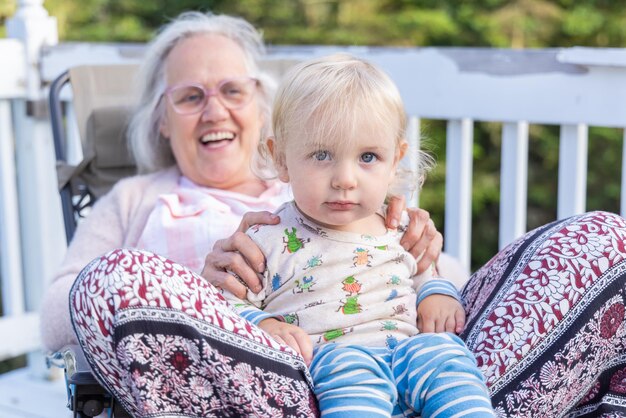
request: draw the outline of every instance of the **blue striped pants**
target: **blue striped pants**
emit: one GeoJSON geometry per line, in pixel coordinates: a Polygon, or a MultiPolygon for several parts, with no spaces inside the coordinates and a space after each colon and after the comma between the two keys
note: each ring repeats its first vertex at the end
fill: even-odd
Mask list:
{"type": "Polygon", "coordinates": [[[378,347],[374,348],[356,345],[326,344],[316,348],[310,370],[313,379],[322,417],[388,417],[393,416],[452,417],[495,417],[488,392],[472,354],[456,335],[445,333],[432,334],[428,332],[400,341],[394,348],[378,347]]]}

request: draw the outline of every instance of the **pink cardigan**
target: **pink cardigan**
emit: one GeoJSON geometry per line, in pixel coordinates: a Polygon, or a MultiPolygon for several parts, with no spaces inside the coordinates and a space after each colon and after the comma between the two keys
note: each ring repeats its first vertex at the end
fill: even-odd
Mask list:
{"type": "Polygon", "coordinates": [[[66,345],[77,343],[70,320],[68,297],[70,289],[78,273],[93,259],[115,248],[135,247],[159,195],[172,191],[177,186],[180,173],[176,166],[155,173],[130,177],[121,181],[95,204],[90,215],[82,221],[68,249],[60,268],[46,292],[41,309],[41,333],[43,345],[48,349],[55,351],[66,345]]]}

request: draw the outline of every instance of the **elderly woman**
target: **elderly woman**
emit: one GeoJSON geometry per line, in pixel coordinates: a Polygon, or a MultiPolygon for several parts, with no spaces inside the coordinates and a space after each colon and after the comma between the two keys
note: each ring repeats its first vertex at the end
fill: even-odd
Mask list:
{"type": "MultiPolygon", "coordinates": [[[[300,356],[232,312],[216,287],[225,288],[243,298],[248,285],[253,291],[259,288],[258,274],[264,271],[263,256],[242,231],[252,224],[277,222],[268,212],[245,214],[249,211],[271,211],[291,197],[282,185],[259,180],[250,170],[250,160],[267,120],[270,86],[256,64],[263,50],[260,36],[247,22],[230,17],[188,13],[171,22],[149,46],[141,73],[141,100],[132,121],[130,136],[139,166],[146,174],[122,181],[98,203],[77,232],[62,267],[47,293],[42,312],[43,340],[51,350],[78,340],[96,376],[134,417],[263,416],[314,416],[317,412],[308,372],[300,356]]],[[[596,211],[541,227],[511,244],[471,277],[463,291],[468,323],[461,336],[474,353],[491,391],[494,407],[501,416],[618,416],[626,411],[626,331],[624,302],[626,221],[616,215],[596,211]]],[[[416,221],[426,213],[413,211],[413,222],[404,243],[425,267],[437,258],[442,241],[430,222],[416,221]]],[[[440,270],[446,270],[452,263],[439,261],[440,270]]]]}
{"type": "MultiPolygon", "coordinates": [[[[279,411],[310,415],[314,403],[301,359],[271,340],[257,347],[257,358],[250,353],[250,338],[263,341],[265,336],[235,317],[208,281],[243,296],[246,290],[244,283],[259,287],[257,273],[264,271],[262,253],[241,231],[256,223],[274,223],[279,220],[269,213],[291,197],[286,185],[259,180],[251,171],[251,158],[268,121],[273,81],[260,71],[257,63],[265,50],[260,36],[252,26],[241,19],[187,12],[167,26],[149,46],[139,76],[140,99],[129,128],[132,150],[140,170],[146,174],[124,180],[97,202],[90,216],[79,227],[58,274],[48,290],[41,310],[43,343],[52,351],[77,341],[73,327],[101,328],[110,346],[102,346],[102,340],[88,336],[80,340],[97,376],[118,396],[126,408],[138,416],[140,411],[168,409],[170,403],[193,415],[204,415],[210,410],[224,411],[232,407],[233,414],[247,415],[249,411],[279,411]],[[130,276],[112,276],[74,293],[82,300],[71,316],[67,299],[76,276],[92,259],[117,248],[142,248],[145,252],[111,252],[108,259],[132,263],[130,276]],[[161,322],[143,317],[123,329],[144,331],[150,327],[169,341],[159,354],[147,355],[146,336],[133,333],[131,339],[120,336],[119,315],[122,309],[144,305],[182,314],[186,318],[161,322]],[[100,355],[92,356],[93,350],[112,356],[121,353],[126,342],[131,373],[137,375],[139,363],[144,382],[163,384],[162,377],[177,384],[155,391],[154,386],[131,390],[128,381],[109,381],[111,374],[126,379],[119,363],[100,355]],[[163,371],[159,378],[153,374],[159,366],[151,361],[173,362],[173,370],[193,364],[177,377],[189,379],[185,384],[163,371]],[[243,336],[222,337],[227,326],[221,322],[226,318],[240,325],[243,336]],[[192,398],[169,394],[186,390],[199,400],[203,412],[184,405],[192,398]],[[206,323],[221,324],[209,344],[199,345],[206,335],[206,323]],[[161,254],[178,264],[161,271],[163,260],[152,254],[161,254]],[[224,394],[221,401],[209,390],[215,383],[224,394]],[[197,389],[196,385],[207,385],[210,396],[197,389]],[[196,364],[198,352],[203,354],[203,366],[196,364]],[[190,332],[199,334],[193,341],[186,339],[190,332]],[[291,400],[277,400],[289,391],[291,400]],[[256,370],[257,376],[246,376],[247,370],[256,370]],[[133,395],[145,389],[146,397],[133,395]],[[116,317],[107,318],[101,308],[116,317]],[[190,318],[201,322],[189,325],[190,318]],[[259,392],[248,390],[253,384],[259,392]],[[208,359],[207,349],[215,354],[208,359]]],[[[439,256],[442,241],[425,211],[411,211],[412,223],[404,238],[404,245],[420,258],[422,270],[439,256]]],[[[403,202],[395,202],[388,222],[398,218],[403,202]]],[[[443,269],[455,265],[443,256],[439,262],[443,269]]],[[[462,270],[455,275],[464,279],[462,270]]]]}

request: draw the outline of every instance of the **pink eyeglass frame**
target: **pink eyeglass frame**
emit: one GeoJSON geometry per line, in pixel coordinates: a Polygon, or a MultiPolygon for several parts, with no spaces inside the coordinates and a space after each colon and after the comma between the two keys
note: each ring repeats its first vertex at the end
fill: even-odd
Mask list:
{"type": "Polygon", "coordinates": [[[161,96],[161,100],[164,96],[167,97],[174,111],[179,114],[186,115],[199,113],[205,109],[211,96],[216,96],[220,102],[225,108],[233,110],[239,109],[249,103],[252,96],[247,101],[243,102],[237,106],[230,106],[223,102],[219,92],[221,87],[225,84],[237,80],[245,80],[244,83],[249,83],[254,82],[257,87],[259,84],[259,79],[252,77],[235,77],[221,80],[215,87],[208,89],[203,85],[198,83],[183,83],[168,87],[164,91],[161,96]],[[195,112],[180,112],[174,103],[170,93],[176,90],[185,87],[195,87],[203,91],[205,98],[203,106],[199,107],[199,110],[195,112]]]}

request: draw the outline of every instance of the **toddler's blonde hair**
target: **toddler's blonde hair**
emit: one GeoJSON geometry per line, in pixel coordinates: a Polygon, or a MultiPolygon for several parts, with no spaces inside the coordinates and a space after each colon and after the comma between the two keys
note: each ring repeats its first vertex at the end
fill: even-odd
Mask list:
{"type": "MultiPolygon", "coordinates": [[[[267,146],[267,139],[263,138],[260,143],[256,171],[264,173],[265,177],[276,175],[275,167],[285,165],[284,153],[289,140],[322,148],[332,140],[335,147],[351,147],[357,139],[357,129],[366,126],[381,132],[385,138],[393,137],[397,151],[405,141],[406,115],[400,94],[396,86],[387,74],[371,63],[347,54],[335,54],[305,61],[296,65],[288,71],[280,85],[274,102],[272,121],[274,152],[272,156],[267,146]]],[[[419,150],[419,173],[414,173],[399,164],[395,179],[388,191],[388,195],[399,195],[412,191],[421,186],[426,172],[432,165],[432,158],[419,150]]]]}

